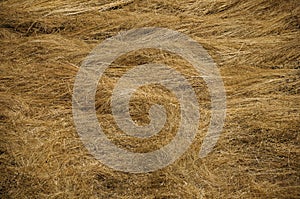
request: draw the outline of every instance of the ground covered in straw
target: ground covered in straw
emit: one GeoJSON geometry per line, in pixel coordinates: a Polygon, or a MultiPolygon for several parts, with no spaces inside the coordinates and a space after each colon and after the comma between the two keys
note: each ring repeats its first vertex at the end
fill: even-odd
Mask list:
{"type": "Polygon", "coordinates": [[[94,0],[55,0],[51,1],[39,0],[1,0],[0,5],[0,149],[0,198],[217,198],[300,198],[300,150],[299,143],[300,121],[300,44],[300,4],[298,0],[217,0],[213,1],[181,0],[128,0],[124,1],[94,0]],[[105,39],[114,36],[119,32],[141,27],[164,27],[182,32],[202,44],[216,62],[222,75],[227,95],[227,116],[222,134],[213,151],[203,159],[198,159],[198,153],[210,119],[209,102],[209,94],[202,79],[197,77],[194,70],[185,60],[171,53],[148,49],[129,53],[117,59],[105,73],[98,87],[96,107],[99,121],[108,137],[117,145],[131,151],[142,152],[152,151],[170,142],[177,129],[179,104],[173,94],[158,85],[146,86],[139,89],[131,99],[131,115],[141,126],[150,122],[147,113],[151,104],[160,103],[166,107],[168,119],[164,128],[158,135],[146,140],[132,138],[119,131],[112,116],[109,102],[112,90],[118,79],[129,69],[137,65],[154,62],[166,64],[175,68],[187,77],[198,96],[198,100],[201,105],[201,122],[195,141],[186,153],[172,165],[152,173],[134,174],[115,171],[100,163],[87,151],[76,132],[72,117],[72,92],[75,76],[83,60],[95,46],[105,39]]]}

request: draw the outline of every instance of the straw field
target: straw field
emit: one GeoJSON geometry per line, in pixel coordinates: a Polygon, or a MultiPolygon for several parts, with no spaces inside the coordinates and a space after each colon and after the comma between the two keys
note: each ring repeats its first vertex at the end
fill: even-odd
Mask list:
{"type": "Polygon", "coordinates": [[[0,0],[0,170],[0,198],[126,198],[130,199],[179,198],[300,198],[300,17],[300,0],[168,0],[51,0],[0,0]],[[108,138],[116,145],[127,150],[140,153],[156,150],[170,142],[178,130],[180,104],[172,92],[159,85],[143,86],[135,92],[130,101],[130,114],[139,126],[149,124],[149,107],[156,103],[164,105],[168,118],[164,127],[160,133],[148,139],[134,138],[119,130],[111,113],[110,100],[113,88],[122,75],[135,66],[147,63],[163,63],[174,68],[186,77],[193,87],[200,105],[201,120],[196,138],[189,149],[174,163],[162,169],[148,173],[135,174],[112,170],[92,156],[82,142],[75,128],[72,113],[72,96],[75,77],[84,59],[101,42],[118,34],[119,32],[141,27],[161,27],[171,29],[186,34],[204,47],[214,60],[220,70],[226,90],[227,102],[225,126],[219,139],[212,152],[204,158],[198,158],[200,147],[207,130],[211,114],[210,107],[210,96],[205,83],[189,63],[175,54],[155,49],[144,49],[128,53],[115,60],[99,81],[95,104],[98,119],[108,138]]]}

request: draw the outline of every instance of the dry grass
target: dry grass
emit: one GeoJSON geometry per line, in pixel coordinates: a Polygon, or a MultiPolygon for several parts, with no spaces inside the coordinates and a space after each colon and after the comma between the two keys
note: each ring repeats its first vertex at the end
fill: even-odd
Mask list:
{"type": "Polygon", "coordinates": [[[0,198],[300,198],[300,150],[299,143],[300,121],[300,41],[300,5],[298,0],[277,1],[273,0],[216,0],[212,1],[180,0],[134,0],[130,1],[62,0],[47,1],[43,0],[1,0],[0,5],[0,82],[0,129],[0,198]],[[161,170],[145,174],[130,174],[115,171],[103,165],[92,157],[85,148],[77,135],[72,118],[72,106],[71,102],[74,79],[82,61],[97,44],[121,31],[134,28],[151,26],[170,28],[188,35],[203,45],[215,60],[221,70],[227,94],[227,117],[223,132],[213,152],[203,159],[196,158],[209,120],[209,96],[201,79],[189,77],[195,73],[185,60],[170,53],[147,50],[133,52],[123,56],[114,62],[101,81],[97,95],[97,112],[99,120],[108,136],[118,145],[132,151],[147,152],[158,148],[169,142],[177,128],[175,122],[178,118],[178,102],[171,93],[158,86],[143,87],[133,97],[131,105],[131,115],[140,124],[148,123],[147,111],[150,104],[158,102],[165,105],[168,111],[169,119],[164,129],[159,135],[148,140],[140,140],[127,137],[117,129],[112,117],[109,105],[109,97],[116,81],[125,71],[136,65],[151,62],[167,63],[186,75],[199,96],[198,100],[202,106],[202,119],[197,138],[190,149],[175,163],[161,170]]]}

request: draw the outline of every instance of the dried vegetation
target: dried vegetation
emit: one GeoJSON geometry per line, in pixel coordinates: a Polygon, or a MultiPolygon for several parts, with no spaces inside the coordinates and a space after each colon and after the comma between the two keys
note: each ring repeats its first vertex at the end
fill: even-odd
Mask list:
{"type": "Polygon", "coordinates": [[[300,150],[299,143],[300,121],[300,18],[300,4],[298,0],[216,0],[212,1],[182,0],[128,0],[124,1],[70,0],[1,0],[0,5],[0,145],[0,198],[300,198],[300,150]],[[166,106],[170,118],[164,129],[159,135],[148,140],[133,139],[118,131],[112,117],[109,102],[111,92],[118,78],[128,69],[139,64],[154,62],[165,63],[175,68],[187,76],[199,97],[202,119],[197,138],[189,150],[175,163],[159,171],[145,174],[130,174],[115,171],[101,164],[90,155],[78,137],[72,118],[72,90],[75,77],[82,61],[95,46],[105,39],[115,35],[119,32],[140,27],[163,27],[172,29],[186,34],[203,45],[215,61],[220,69],[227,92],[227,117],[223,132],[213,152],[203,159],[198,159],[198,152],[209,121],[209,95],[201,78],[193,78],[195,72],[187,62],[176,55],[151,49],[133,52],[118,58],[106,72],[99,86],[96,105],[99,121],[115,144],[132,151],[145,152],[157,149],[170,141],[177,127],[174,123],[178,118],[178,102],[171,93],[158,86],[143,87],[133,96],[131,107],[132,117],[141,125],[149,123],[147,113],[150,104],[158,102],[166,106]]]}

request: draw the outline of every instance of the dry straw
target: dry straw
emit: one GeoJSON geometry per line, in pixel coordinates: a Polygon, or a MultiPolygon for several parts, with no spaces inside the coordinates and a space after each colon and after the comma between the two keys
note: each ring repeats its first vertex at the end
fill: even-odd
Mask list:
{"type": "Polygon", "coordinates": [[[299,198],[300,151],[299,144],[300,118],[300,84],[299,59],[300,8],[298,0],[279,1],[273,0],[234,0],[196,1],[164,0],[100,1],[56,0],[52,1],[34,0],[1,0],[0,5],[0,124],[0,198],[299,198]],[[151,49],[133,52],[118,58],[107,71],[99,83],[96,103],[98,118],[108,137],[121,147],[138,152],[145,152],[157,149],[170,141],[176,132],[177,126],[179,104],[175,97],[167,90],[156,85],[141,88],[132,98],[131,115],[140,125],[147,124],[149,120],[147,112],[151,104],[158,102],[166,106],[169,118],[163,130],[159,135],[148,140],[135,139],[119,131],[111,115],[110,102],[111,92],[119,77],[134,66],[151,62],[164,63],[176,69],[186,76],[194,88],[201,106],[201,123],[197,137],[191,148],[175,163],[161,170],[145,174],[129,174],[115,171],[101,164],[90,155],[77,135],[72,118],[72,92],[75,75],[82,61],[97,44],[121,31],[140,27],[164,27],[184,33],[196,40],[210,53],[220,69],[227,92],[227,116],[223,132],[213,152],[203,159],[198,159],[198,153],[209,122],[210,114],[209,94],[203,81],[187,62],[176,55],[151,49]]]}

